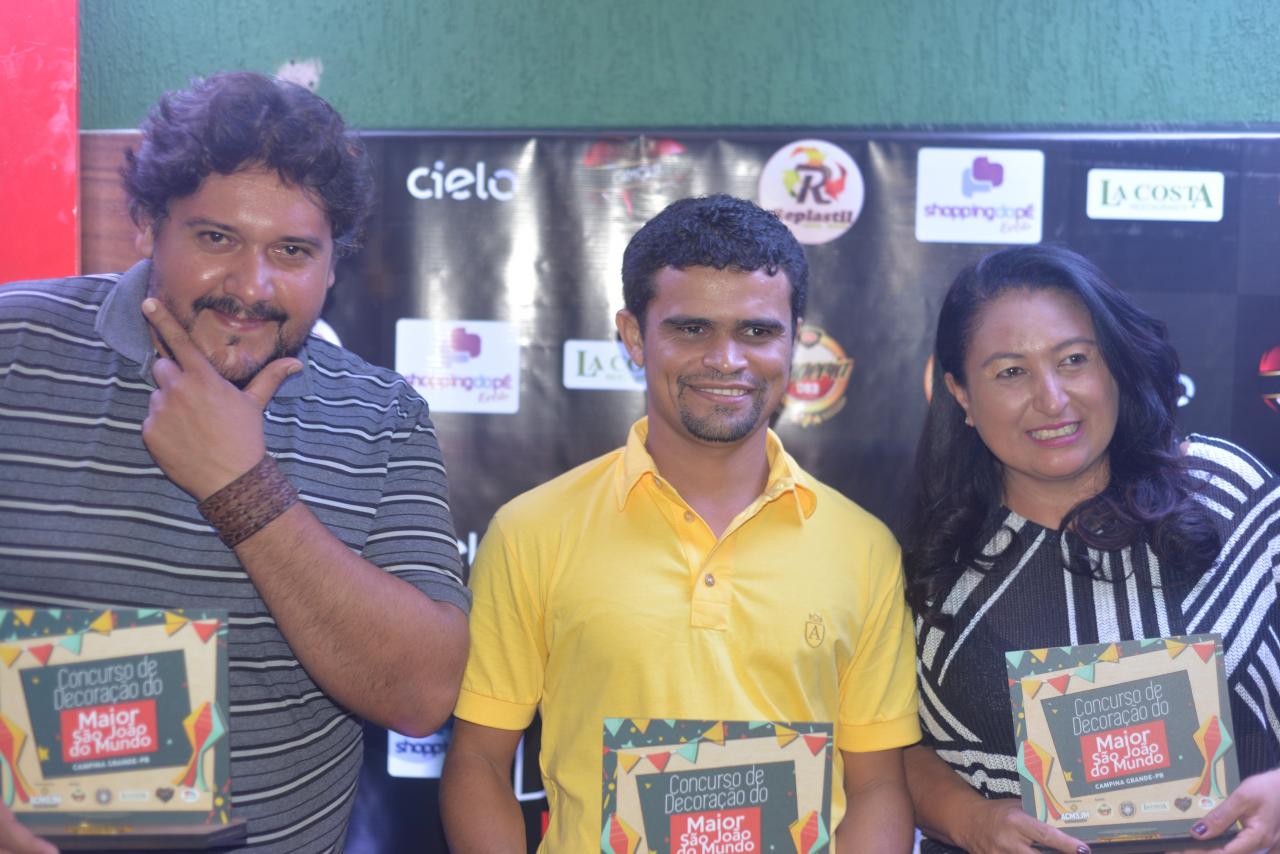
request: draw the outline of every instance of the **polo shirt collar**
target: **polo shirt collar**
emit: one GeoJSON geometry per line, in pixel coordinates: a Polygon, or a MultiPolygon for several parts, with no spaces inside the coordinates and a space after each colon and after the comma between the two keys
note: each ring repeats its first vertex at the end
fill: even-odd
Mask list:
{"type": "MultiPolygon", "coordinates": [[[[810,476],[786,453],[779,438],[772,430],[767,430],[766,451],[769,467],[765,491],[761,498],[768,502],[788,493],[793,496],[798,514],[807,519],[815,511],[817,498],[810,476]]],[[[646,475],[656,480],[660,475],[652,458],[645,446],[648,433],[648,420],[646,416],[633,423],[616,470],[615,491],[619,513],[637,485],[646,475]]]]}
{"type": "MultiPolygon", "coordinates": [[[[152,263],[144,258],[122,275],[103,301],[95,325],[98,335],[112,350],[137,367],[136,375],[154,386],[152,367],[157,356],[150,335],[150,327],[141,310],[141,302],[146,298],[152,263]]],[[[312,393],[310,361],[307,344],[297,355],[303,366],[303,370],[286,378],[275,394],[275,398],[296,398],[312,393]]]]}

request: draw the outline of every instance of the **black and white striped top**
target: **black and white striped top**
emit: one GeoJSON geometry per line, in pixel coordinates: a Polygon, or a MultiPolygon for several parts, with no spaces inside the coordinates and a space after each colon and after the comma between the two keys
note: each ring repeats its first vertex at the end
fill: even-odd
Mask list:
{"type": "MultiPolygon", "coordinates": [[[[1185,634],[1221,634],[1241,775],[1248,775],[1280,766],[1280,519],[1280,480],[1243,449],[1218,439],[1192,435],[1188,451],[1205,486],[1198,496],[1217,522],[1224,544],[1214,567],[1198,579],[1171,578],[1145,543],[1112,553],[1092,554],[1113,580],[1097,581],[1065,570],[1070,549],[1085,548],[1073,534],[1062,535],[1007,511],[992,520],[986,533],[986,554],[994,554],[1012,541],[996,572],[965,571],[945,597],[942,609],[954,618],[946,632],[917,621],[922,731],[941,758],[986,797],[1019,796],[1020,790],[1003,651],[1185,634]]],[[[925,850],[948,850],[926,841],[925,850]]]]}
{"type": "MultiPolygon", "coordinates": [[[[0,606],[215,608],[229,611],[230,731],[233,814],[248,819],[249,843],[255,850],[317,852],[341,849],[362,756],[362,723],[330,700],[304,671],[243,569],[199,514],[193,499],[165,478],[142,443],[140,429],[148,410],[152,348],[140,307],[147,286],[148,264],[144,261],[124,274],[4,285],[0,295],[0,606]]],[[[353,551],[439,600],[470,607],[449,510],[442,458],[424,400],[400,377],[312,336],[299,355],[306,368],[285,381],[264,415],[266,446],[314,514],[353,551]]]]}

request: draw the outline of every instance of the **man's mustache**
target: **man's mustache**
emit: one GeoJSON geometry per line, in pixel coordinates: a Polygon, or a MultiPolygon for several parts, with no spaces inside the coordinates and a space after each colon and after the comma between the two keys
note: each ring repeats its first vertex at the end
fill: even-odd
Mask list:
{"type": "Polygon", "coordinates": [[[211,309],[227,315],[260,321],[271,321],[283,323],[288,317],[287,313],[277,307],[264,303],[257,303],[251,306],[246,305],[234,297],[227,295],[220,296],[204,296],[197,299],[192,304],[193,314],[206,309],[211,309]]]}

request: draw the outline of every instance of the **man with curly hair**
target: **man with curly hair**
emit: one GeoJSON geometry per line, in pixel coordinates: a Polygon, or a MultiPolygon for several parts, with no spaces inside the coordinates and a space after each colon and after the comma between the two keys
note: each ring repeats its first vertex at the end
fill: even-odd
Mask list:
{"type": "MultiPolygon", "coordinates": [[[[425,403],[402,377],[309,335],[335,277],[335,258],[357,248],[371,201],[372,180],[363,148],[330,105],[303,87],[255,74],[218,74],[163,97],[142,126],[142,143],[128,155],[124,176],[143,260],[123,274],[10,284],[0,289],[0,542],[0,608],[191,608],[227,610],[230,671],[229,724],[233,815],[247,819],[248,845],[256,850],[317,852],[341,849],[362,757],[362,718],[408,734],[428,734],[449,716],[466,656],[468,596],[450,517],[443,463],[425,403]]],[[[46,850],[1,810],[0,849],[46,850]]]]}
{"type": "Polygon", "coordinates": [[[789,850],[802,775],[775,777],[767,821],[758,807],[729,808],[742,790],[698,788],[710,780],[705,766],[692,768],[687,754],[635,769],[627,779],[671,796],[630,826],[645,839],[618,842],[624,774],[609,775],[607,735],[643,737],[686,748],[717,721],[786,738],[787,724],[821,727],[832,763],[809,812],[826,812],[838,851],[906,852],[912,847],[911,813],[901,749],[919,738],[911,627],[903,595],[898,546],[883,524],[799,467],[768,426],[788,387],[795,335],[805,308],[808,268],[801,245],[777,217],[746,200],[721,195],[675,201],[630,240],[622,264],[624,307],[615,317],[622,344],[646,375],[646,417],[633,425],[625,445],[510,501],[494,516],[474,561],[472,643],[441,788],[446,834],[454,854],[520,850],[527,834],[507,776],[522,732],[538,712],[542,717],[541,769],[551,810],[542,852],[680,849],[683,828],[735,828],[704,850],[789,850]]]}

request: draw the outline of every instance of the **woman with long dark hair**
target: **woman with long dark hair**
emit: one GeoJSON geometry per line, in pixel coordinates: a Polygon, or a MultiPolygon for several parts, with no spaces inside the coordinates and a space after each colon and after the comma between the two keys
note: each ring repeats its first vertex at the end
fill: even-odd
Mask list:
{"type": "Polygon", "coordinates": [[[1211,839],[1240,819],[1243,829],[1225,852],[1280,851],[1280,543],[1280,480],[1248,452],[1216,438],[1177,436],[1178,360],[1163,326],[1112,285],[1090,261],[1066,249],[1034,245],[996,252],[957,276],[943,303],[935,342],[933,395],[918,450],[904,551],[908,598],[916,611],[925,742],[908,751],[907,763],[917,821],[926,833],[922,851],[1031,852],[1033,843],[1064,852],[1088,851],[1079,841],[1022,813],[1004,651],[1211,632],[1221,634],[1242,784],[1195,827],[1194,836],[1211,839]]]}

